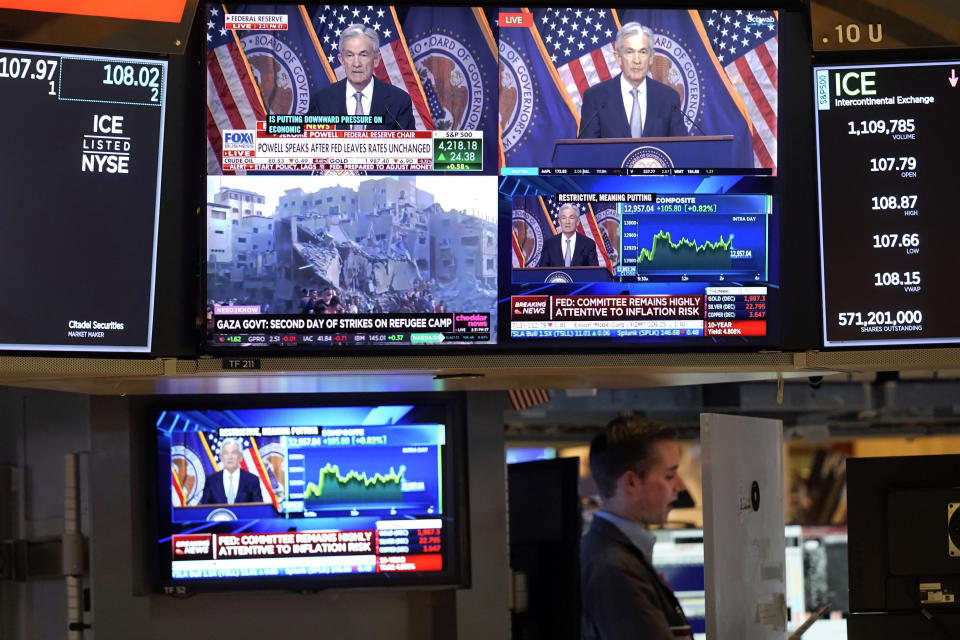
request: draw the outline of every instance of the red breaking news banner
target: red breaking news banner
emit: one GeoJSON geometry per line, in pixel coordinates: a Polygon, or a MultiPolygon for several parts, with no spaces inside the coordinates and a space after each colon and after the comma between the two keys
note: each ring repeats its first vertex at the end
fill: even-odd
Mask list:
{"type": "Polygon", "coordinates": [[[173,560],[208,560],[213,559],[212,550],[212,536],[209,534],[185,534],[181,535],[174,535],[172,540],[173,560]]]}

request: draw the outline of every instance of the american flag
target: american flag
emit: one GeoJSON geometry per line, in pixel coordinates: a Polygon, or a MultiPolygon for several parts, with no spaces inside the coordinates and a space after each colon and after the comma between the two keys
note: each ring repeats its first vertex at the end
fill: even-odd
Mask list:
{"type": "Polygon", "coordinates": [[[265,120],[266,113],[260,93],[235,32],[224,28],[224,5],[207,5],[206,28],[207,107],[206,113],[207,127],[207,173],[212,175],[224,173],[221,169],[222,131],[232,129],[256,129],[256,122],[265,120]]]}
{"type": "MultiPolygon", "coordinates": [[[[614,265],[610,256],[611,252],[610,241],[602,232],[596,220],[592,207],[589,203],[575,203],[580,211],[577,232],[586,236],[595,242],[598,259],[598,264],[605,267],[613,274],[614,265]]],[[[541,196],[540,200],[555,233],[559,233],[559,210],[565,203],[549,196],[541,196]]]]}
{"type": "Polygon", "coordinates": [[[520,411],[541,404],[546,403],[550,401],[550,395],[548,389],[536,388],[525,388],[521,389],[509,389],[507,392],[508,398],[514,411],[520,411]]]}
{"type": "Polygon", "coordinates": [[[768,10],[703,10],[700,15],[716,56],[745,105],[750,119],[753,139],[753,149],[757,166],[776,170],[777,148],[778,24],[776,12],[768,10]]]}
{"type": "Polygon", "coordinates": [[[424,90],[421,85],[394,9],[389,6],[325,5],[307,9],[323,53],[337,80],[344,79],[345,73],[338,56],[340,35],[345,28],[353,24],[359,24],[376,29],[380,39],[381,60],[374,69],[374,76],[380,80],[401,88],[411,96],[417,130],[433,130],[434,126],[429,105],[424,90]]]}
{"type": "Polygon", "coordinates": [[[611,78],[621,72],[615,57],[614,43],[619,27],[615,13],[608,9],[563,8],[559,9],[539,9],[533,11],[534,21],[550,60],[556,68],[566,94],[572,100],[576,114],[580,112],[583,94],[590,86],[611,78]]]}

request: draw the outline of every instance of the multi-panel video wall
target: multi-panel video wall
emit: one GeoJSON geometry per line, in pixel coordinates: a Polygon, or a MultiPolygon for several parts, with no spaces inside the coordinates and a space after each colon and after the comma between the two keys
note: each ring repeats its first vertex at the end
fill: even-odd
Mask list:
{"type": "Polygon", "coordinates": [[[203,4],[193,53],[202,63],[194,76],[169,56],[104,55],[7,44],[0,54],[0,82],[20,97],[0,107],[14,123],[0,178],[6,206],[0,221],[0,257],[11,276],[0,288],[8,307],[0,319],[0,348],[5,352],[109,352],[171,355],[166,338],[172,315],[186,317],[177,354],[374,352],[370,347],[420,353],[604,350],[807,349],[956,343],[942,265],[949,261],[949,162],[943,159],[951,134],[945,123],[956,88],[950,59],[887,54],[881,64],[835,54],[812,65],[802,11],[692,8],[203,4]],[[196,268],[200,275],[196,296],[177,284],[196,268]],[[76,165],[64,150],[76,144],[76,165]]]}

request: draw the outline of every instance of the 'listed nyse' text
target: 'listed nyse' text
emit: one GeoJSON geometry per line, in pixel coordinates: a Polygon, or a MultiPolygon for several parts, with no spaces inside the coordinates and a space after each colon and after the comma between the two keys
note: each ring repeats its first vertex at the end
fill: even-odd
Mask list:
{"type": "Polygon", "coordinates": [[[93,134],[85,134],[83,138],[82,157],[82,171],[86,172],[129,173],[129,164],[131,143],[129,137],[123,135],[123,116],[99,115],[93,115],[93,134]]]}

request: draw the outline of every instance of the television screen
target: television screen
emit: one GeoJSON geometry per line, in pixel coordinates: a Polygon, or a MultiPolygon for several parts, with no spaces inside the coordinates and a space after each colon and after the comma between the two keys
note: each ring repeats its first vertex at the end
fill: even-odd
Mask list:
{"type": "Polygon", "coordinates": [[[779,228],[777,204],[763,178],[732,176],[680,176],[649,178],[613,176],[519,179],[505,205],[512,207],[512,258],[509,293],[500,314],[509,318],[510,338],[525,344],[611,345],[632,343],[653,346],[755,346],[776,344],[778,337],[779,228]]]}
{"type": "Polygon", "coordinates": [[[301,5],[206,5],[207,127],[208,174],[279,172],[309,174],[326,171],[496,173],[496,86],[497,66],[495,16],[477,7],[330,5],[308,3],[301,5]]]}
{"type": "Polygon", "coordinates": [[[956,259],[953,241],[960,229],[952,214],[954,177],[952,152],[958,137],[952,126],[956,108],[957,61],[815,67],[815,78],[824,346],[831,347],[960,343],[960,333],[954,321],[958,311],[951,270],[942,268],[956,259]]]}
{"type": "Polygon", "coordinates": [[[926,455],[914,456],[847,459],[849,596],[850,617],[848,621],[849,638],[935,638],[956,637],[960,631],[960,546],[958,507],[960,503],[960,455],[926,455]]]}
{"type": "Polygon", "coordinates": [[[311,349],[336,347],[477,345],[495,343],[497,274],[496,176],[408,176],[225,176],[208,178],[207,211],[207,344],[209,348],[264,347],[311,349]]]}
{"type": "Polygon", "coordinates": [[[283,406],[182,408],[155,411],[156,447],[158,585],[165,590],[287,587],[296,588],[403,585],[461,585],[467,582],[466,569],[464,459],[460,442],[462,423],[454,403],[426,402],[316,406],[311,403],[291,405],[287,400],[283,406]]]}
{"type": "Polygon", "coordinates": [[[778,80],[778,13],[771,10],[661,10],[632,8],[583,8],[560,6],[551,8],[501,8],[499,14],[500,92],[499,97],[503,175],[626,174],[671,174],[677,170],[764,175],[777,174],[778,80]]]}
{"type": "Polygon", "coordinates": [[[5,133],[5,151],[0,157],[0,185],[4,206],[0,218],[0,267],[5,275],[2,290],[4,311],[0,316],[0,348],[5,351],[149,352],[151,348],[167,62],[158,60],[3,48],[0,52],[0,86],[6,99],[0,101],[0,118],[10,124],[5,133]]]}

